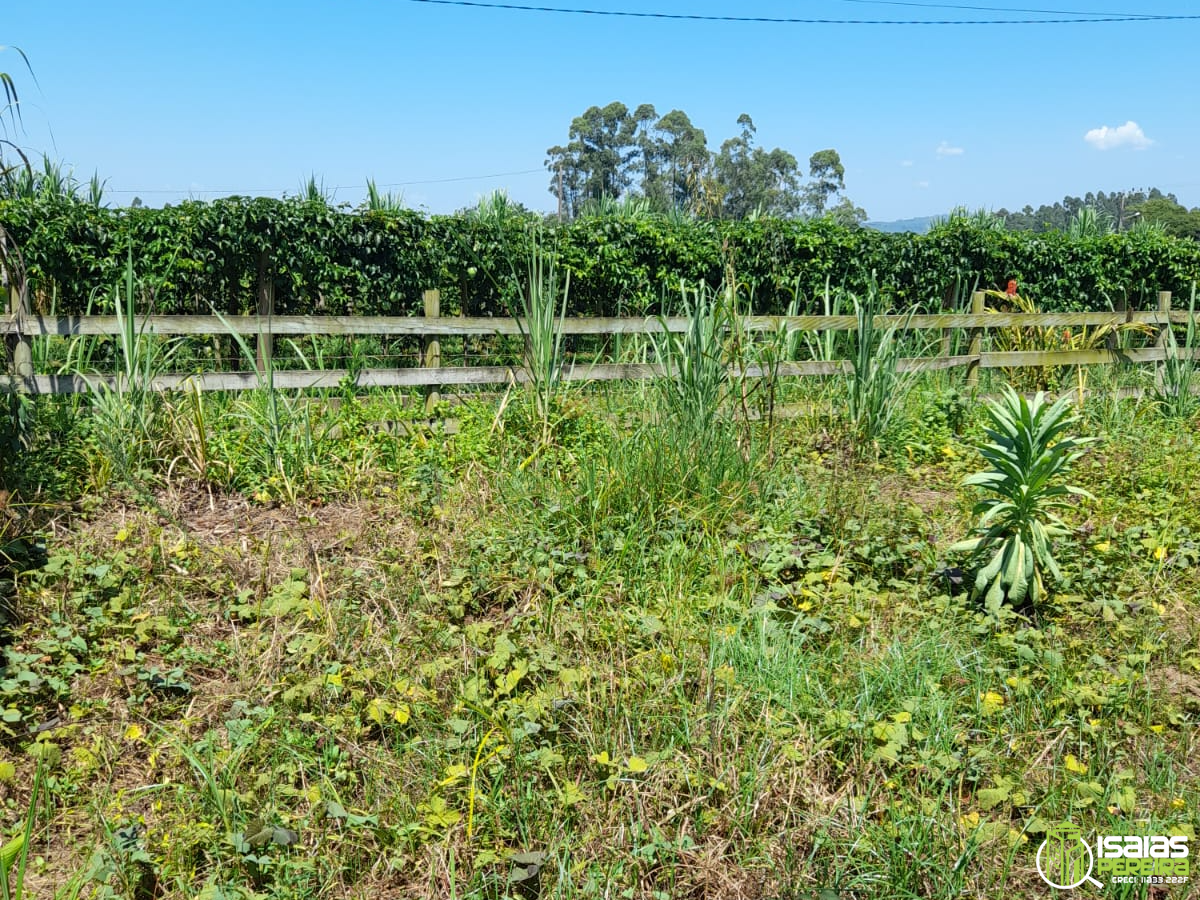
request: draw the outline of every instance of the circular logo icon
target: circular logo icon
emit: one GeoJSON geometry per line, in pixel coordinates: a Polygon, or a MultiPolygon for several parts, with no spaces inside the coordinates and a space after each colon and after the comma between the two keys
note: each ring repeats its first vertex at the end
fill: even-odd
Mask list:
{"type": "Polygon", "coordinates": [[[1103,889],[1103,884],[1091,875],[1094,864],[1094,857],[1090,845],[1082,839],[1080,828],[1072,823],[1063,823],[1049,830],[1046,838],[1038,848],[1035,861],[1040,877],[1054,889],[1065,890],[1077,888],[1086,881],[1103,889]]]}

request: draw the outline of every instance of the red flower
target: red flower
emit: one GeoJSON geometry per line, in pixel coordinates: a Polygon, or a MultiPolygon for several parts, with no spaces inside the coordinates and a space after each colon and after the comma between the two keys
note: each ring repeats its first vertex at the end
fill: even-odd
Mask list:
{"type": "Polygon", "coordinates": [[[1006,290],[1006,294],[1010,297],[1017,296],[1017,281],[1014,279],[1008,281],[1006,290]]]}

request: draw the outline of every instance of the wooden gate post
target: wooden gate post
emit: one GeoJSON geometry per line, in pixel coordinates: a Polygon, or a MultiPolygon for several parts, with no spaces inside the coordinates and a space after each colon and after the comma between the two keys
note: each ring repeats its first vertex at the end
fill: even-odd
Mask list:
{"type": "MultiPolygon", "coordinates": [[[[968,363],[966,381],[968,388],[974,388],[978,386],[980,363],[979,357],[982,351],[982,341],[983,329],[978,327],[970,329],[969,355],[974,358],[968,363]]],[[[976,315],[982,315],[985,310],[985,294],[981,291],[974,291],[971,298],[971,314],[976,315]]]]}
{"type": "MultiPolygon", "coordinates": [[[[422,337],[422,365],[426,368],[439,368],[441,363],[440,342],[436,336],[428,334],[422,337]]],[[[424,316],[428,318],[440,318],[440,290],[432,289],[423,292],[424,316]]],[[[440,386],[430,385],[425,388],[425,406],[426,414],[430,414],[435,406],[440,400],[440,386]]]]}

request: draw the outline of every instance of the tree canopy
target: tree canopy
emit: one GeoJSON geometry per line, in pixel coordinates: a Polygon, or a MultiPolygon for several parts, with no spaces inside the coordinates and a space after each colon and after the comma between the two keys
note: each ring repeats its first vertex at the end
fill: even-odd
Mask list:
{"type": "Polygon", "coordinates": [[[1200,207],[1188,211],[1173,194],[1165,194],[1156,187],[1108,193],[1102,191],[1095,193],[1089,192],[1084,197],[1068,196],[1052,205],[1043,204],[1036,209],[1028,205],[1016,213],[1001,208],[998,214],[1010,230],[1044,232],[1069,230],[1085,210],[1091,210],[1110,230],[1118,232],[1129,230],[1140,222],[1157,223],[1170,235],[1200,239],[1200,207]]]}
{"type": "Polygon", "coordinates": [[[576,218],[586,203],[642,197],[656,210],[681,212],[716,218],[741,219],[756,215],[813,218],[829,216],[844,224],[859,224],[867,218],[865,212],[841,195],[845,188],[845,169],[835,148],[816,151],[809,159],[809,183],[802,183],[804,172],[795,155],[782,148],[767,149],[756,144],[756,126],[748,113],[738,117],[739,134],[724,141],[716,152],[709,149],[705,132],[694,125],[685,111],[675,109],[660,117],[653,105],[643,104],[632,110],[618,101],[603,107],[592,106],[571,122],[567,144],[548,148],[546,165],[552,174],[550,192],[560,199],[563,216],[576,218]]]}

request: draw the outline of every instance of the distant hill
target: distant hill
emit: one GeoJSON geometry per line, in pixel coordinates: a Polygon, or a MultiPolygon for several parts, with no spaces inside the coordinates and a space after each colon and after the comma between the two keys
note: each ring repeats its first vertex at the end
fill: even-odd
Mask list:
{"type": "Polygon", "coordinates": [[[933,216],[920,217],[890,221],[876,222],[869,221],[865,223],[865,227],[872,228],[879,231],[892,233],[909,232],[923,234],[928,231],[932,223],[937,217],[933,216]]]}

